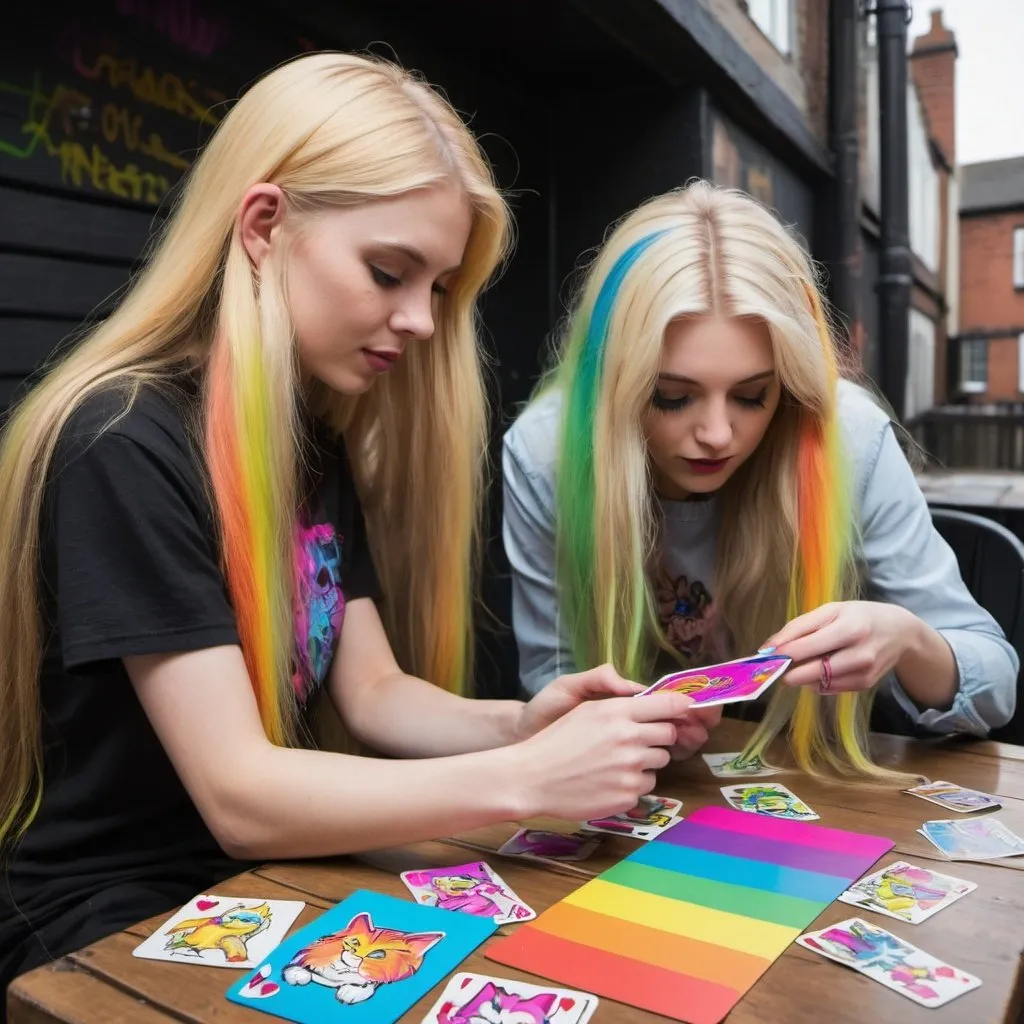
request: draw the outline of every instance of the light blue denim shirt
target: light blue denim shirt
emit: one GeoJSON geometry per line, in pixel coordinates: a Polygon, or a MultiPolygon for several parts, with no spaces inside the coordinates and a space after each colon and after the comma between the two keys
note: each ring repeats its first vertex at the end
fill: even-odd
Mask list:
{"type": "MultiPolygon", "coordinates": [[[[974,601],[961,578],[954,553],[933,527],[929,509],[883,409],[861,388],[842,381],[839,392],[840,420],[854,475],[854,495],[860,523],[860,561],[865,598],[905,607],[942,634],[954,653],[959,675],[959,690],[950,709],[920,711],[891,674],[879,684],[879,698],[895,699],[917,725],[936,733],[965,733],[981,736],[1010,720],[1015,706],[1018,657],[993,618],[974,601]]],[[[513,625],[519,652],[523,690],[532,695],[560,675],[575,670],[571,645],[560,624],[555,581],[555,521],[554,474],[560,425],[560,394],[553,390],[527,407],[503,439],[504,506],[503,537],[513,576],[513,625]]],[[[719,513],[718,498],[700,502],[665,502],[665,570],[669,580],[684,589],[687,602],[714,591],[714,559],[719,513]]],[[[693,622],[680,618],[684,631],[693,622]]]]}

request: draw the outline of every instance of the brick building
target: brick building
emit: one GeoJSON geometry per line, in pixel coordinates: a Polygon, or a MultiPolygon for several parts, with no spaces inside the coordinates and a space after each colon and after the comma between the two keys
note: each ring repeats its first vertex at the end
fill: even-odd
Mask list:
{"type": "Polygon", "coordinates": [[[962,190],[960,202],[961,284],[958,391],[970,400],[987,404],[1024,403],[1024,157],[962,166],[962,190]]]}

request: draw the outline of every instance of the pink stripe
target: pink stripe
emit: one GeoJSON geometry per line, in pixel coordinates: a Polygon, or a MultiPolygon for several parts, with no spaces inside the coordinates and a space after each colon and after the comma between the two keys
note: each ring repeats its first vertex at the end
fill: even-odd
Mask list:
{"type": "Polygon", "coordinates": [[[842,853],[847,855],[877,858],[893,847],[892,841],[885,838],[824,827],[813,823],[793,821],[721,807],[710,806],[699,809],[686,817],[686,821],[732,832],[842,853]]]}

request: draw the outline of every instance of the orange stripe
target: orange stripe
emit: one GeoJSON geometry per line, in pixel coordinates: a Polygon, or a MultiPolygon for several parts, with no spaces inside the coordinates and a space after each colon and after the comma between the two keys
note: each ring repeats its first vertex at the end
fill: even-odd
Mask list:
{"type": "MultiPolygon", "coordinates": [[[[564,985],[692,1024],[719,1024],[744,994],[734,988],[716,984],[663,968],[552,936],[531,925],[523,926],[511,936],[486,948],[485,955],[490,959],[552,980],[564,985]]],[[[608,1019],[618,1018],[615,1010],[609,1007],[608,1019]]]]}
{"type": "Polygon", "coordinates": [[[586,946],[604,950],[622,950],[633,960],[643,961],[657,967],[676,971],[685,969],[686,974],[702,980],[744,990],[750,987],[771,964],[772,960],[721,946],[673,934],[578,907],[563,901],[552,906],[530,926],[553,936],[586,946]]]}

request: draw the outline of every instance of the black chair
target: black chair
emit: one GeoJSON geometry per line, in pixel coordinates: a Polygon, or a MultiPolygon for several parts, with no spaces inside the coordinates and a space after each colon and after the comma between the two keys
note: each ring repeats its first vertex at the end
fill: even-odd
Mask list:
{"type": "Polygon", "coordinates": [[[990,733],[992,740],[1024,745],[1024,543],[1004,526],[980,515],[944,508],[932,508],[932,516],[935,527],[951,547],[957,557],[962,577],[975,600],[993,616],[1020,657],[1022,667],[1017,680],[1017,706],[1012,721],[990,733]]]}

